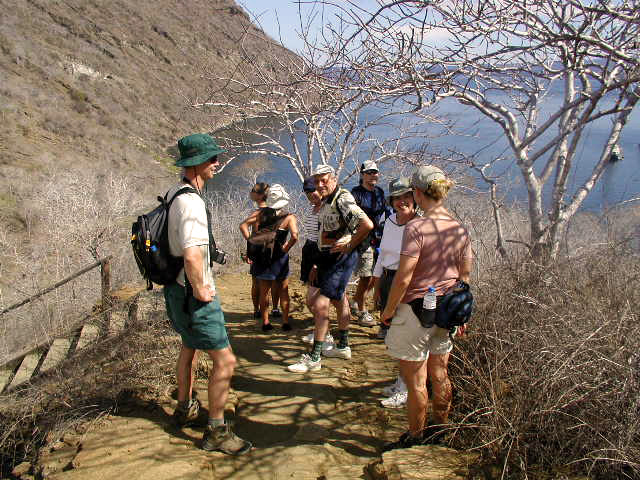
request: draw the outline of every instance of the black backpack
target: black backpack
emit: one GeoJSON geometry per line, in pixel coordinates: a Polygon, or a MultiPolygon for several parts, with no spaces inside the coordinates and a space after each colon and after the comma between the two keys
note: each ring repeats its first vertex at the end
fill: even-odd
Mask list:
{"type": "Polygon", "coordinates": [[[182,257],[176,257],[170,254],[168,235],[168,217],[171,204],[179,195],[186,193],[199,193],[193,187],[182,187],[167,203],[167,195],[156,197],[161,204],[147,214],[139,216],[137,220],[132,225],[131,243],[135,259],[141,274],[147,280],[147,289],[151,290],[154,283],[161,285],[166,285],[174,282],[184,263],[182,257]]]}
{"type": "MultiPolygon", "coordinates": [[[[264,226],[253,232],[247,241],[247,257],[253,262],[261,266],[270,264],[273,260],[277,230],[289,213],[285,213],[275,218],[273,223],[264,226]]],[[[259,216],[259,222],[261,217],[259,216]]]]}

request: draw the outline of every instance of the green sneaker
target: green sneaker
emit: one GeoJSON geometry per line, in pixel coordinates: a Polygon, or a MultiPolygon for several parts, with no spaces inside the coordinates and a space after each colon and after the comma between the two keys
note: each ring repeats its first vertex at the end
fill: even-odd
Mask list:
{"type": "Polygon", "coordinates": [[[176,428],[181,428],[187,426],[193,425],[199,423],[198,419],[200,411],[200,403],[198,399],[193,399],[190,404],[189,408],[185,410],[178,407],[175,410],[172,416],[172,422],[176,428]]]}
{"type": "Polygon", "coordinates": [[[207,426],[203,436],[202,444],[202,448],[207,451],[220,451],[226,454],[233,455],[241,455],[248,452],[252,447],[251,443],[239,437],[231,431],[231,424],[225,424],[215,427],[207,426]]]}

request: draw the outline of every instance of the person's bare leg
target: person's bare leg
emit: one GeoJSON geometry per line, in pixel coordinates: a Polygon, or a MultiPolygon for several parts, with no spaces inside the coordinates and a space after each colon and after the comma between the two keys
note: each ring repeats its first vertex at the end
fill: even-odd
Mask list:
{"type": "Polygon", "coordinates": [[[252,279],[251,294],[254,310],[254,312],[258,312],[260,308],[260,301],[259,284],[259,280],[254,276],[252,276],[252,279]]]}
{"type": "Polygon", "coordinates": [[[443,424],[447,423],[449,414],[452,396],[452,390],[450,381],[448,375],[448,365],[449,353],[442,355],[432,355],[430,354],[427,365],[428,376],[431,381],[433,398],[432,403],[433,421],[437,424],[443,424]]]}
{"type": "Polygon", "coordinates": [[[260,309],[262,321],[262,324],[265,325],[269,324],[269,292],[272,287],[273,281],[269,280],[259,280],[260,296],[260,309]]]}
{"type": "Polygon", "coordinates": [[[419,437],[425,428],[426,422],[428,399],[428,395],[426,387],[427,373],[427,360],[419,362],[399,360],[399,366],[400,374],[407,386],[408,394],[407,406],[409,429],[410,434],[414,437],[419,437]]]}
{"type": "Polygon", "coordinates": [[[274,281],[274,287],[278,284],[280,304],[282,311],[282,321],[283,325],[289,323],[290,298],[288,288],[288,278],[283,279],[285,280],[279,281],[274,281]]]}
{"type": "Polygon", "coordinates": [[[284,308],[282,304],[281,291],[281,282],[273,281],[272,285],[271,294],[273,309],[278,309],[280,304],[281,311],[284,308]]]}
{"type": "Polygon", "coordinates": [[[176,374],[178,390],[178,402],[185,402],[191,399],[193,383],[193,374],[197,360],[196,350],[182,345],[178,358],[176,366],[176,374]]]}
{"type": "Polygon", "coordinates": [[[349,327],[351,319],[351,316],[348,298],[346,294],[344,294],[341,300],[330,300],[336,309],[338,321],[338,326],[340,330],[347,330],[349,327]]]}
{"type": "Polygon", "coordinates": [[[354,295],[354,299],[357,305],[359,311],[365,311],[365,296],[370,283],[371,277],[360,277],[357,284],[356,291],[354,295]]]}
{"type": "Polygon", "coordinates": [[[314,305],[318,295],[320,294],[320,290],[318,287],[308,286],[307,291],[306,300],[306,304],[309,310],[312,314],[313,315],[315,315],[314,309],[314,305]]]}
{"type": "Polygon", "coordinates": [[[236,358],[230,347],[219,350],[206,350],[213,363],[213,368],[209,376],[208,386],[209,418],[216,419],[222,419],[224,416],[224,408],[228,395],[230,383],[236,364],[236,358]]]}
{"type": "Polygon", "coordinates": [[[314,332],[314,339],[317,341],[324,341],[329,328],[329,313],[330,299],[322,294],[317,295],[313,306],[315,327],[314,332]]]}

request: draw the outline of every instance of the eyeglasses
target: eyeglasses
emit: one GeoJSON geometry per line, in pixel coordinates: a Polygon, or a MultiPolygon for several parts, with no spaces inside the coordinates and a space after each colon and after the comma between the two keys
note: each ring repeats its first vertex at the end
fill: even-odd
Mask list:
{"type": "Polygon", "coordinates": [[[365,170],[367,171],[363,171],[362,173],[370,175],[377,175],[380,173],[376,170],[365,170]]]}

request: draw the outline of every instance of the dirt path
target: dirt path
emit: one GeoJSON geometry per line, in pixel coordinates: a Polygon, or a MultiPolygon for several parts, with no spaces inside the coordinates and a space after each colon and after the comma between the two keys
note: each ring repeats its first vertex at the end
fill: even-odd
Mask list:
{"type": "MultiPolygon", "coordinates": [[[[384,344],[375,338],[376,329],[352,326],[350,335],[353,357],[350,361],[329,358],[323,360],[322,371],[306,374],[294,374],[286,371],[286,366],[296,361],[307,348],[300,338],[311,330],[312,320],[303,305],[304,287],[294,280],[291,288],[294,331],[284,333],[279,326],[267,335],[261,332],[252,316],[252,305],[249,292],[251,278],[245,274],[229,274],[217,280],[231,342],[239,361],[232,384],[233,390],[228,418],[234,421],[236,433],[253,442],[254,448],[249,454],[237,458],[199,449],[202,427],[175,431],[168,421],[176,402],[167,394],[159,403],[119,407],[117,415],[110,415],[95,423],[83,436],[69,435],[41,459],[40,467],[46,478],[66,480],[85,479],[249,479],[272,480],[289,478],[299,480],[371,478],[372,467],[365,467],[379,459],[379,448],[383,442],[395,439],[405,428],[405,409],[390,410],[379,407],[382,387],[392,381],[395,374],[394,365],[384,353],[384,344]]],[[[206,380],[198,380],[196,387],[199,398],[207,408],[206,380]]]]}

